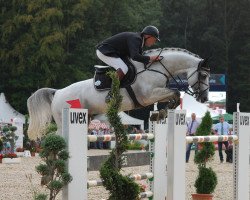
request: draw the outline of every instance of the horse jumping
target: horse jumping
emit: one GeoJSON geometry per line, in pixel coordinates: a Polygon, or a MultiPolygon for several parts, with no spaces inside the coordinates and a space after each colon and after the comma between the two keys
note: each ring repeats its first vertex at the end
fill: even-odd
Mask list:
{"type": "MultiPolygon", "coordinates": [[[[162,56],[162,60],[154,62],[145,67],[144,64],[135,61],[131,61],[135,67],[137,72],[135,81],[133,82],[131,86],[140,105],[147,106],[157,102],[169,102],[170,100],[174,100],[174,102],[179,102],[180,96],[179,91],[166,87],[169,80],[180,74],[186,74],[189,85],[192,89],[197,101],[204,102],[208,100],[210,69],[206,59],[204,60],[198,56],[186,50],[177,48],[165,48],[163,49],[157,49],[146,51],[145,54],[149,56],[156,55],[162,56]]],[[[105,113],[107,106],[105,102],[105,98],[108,92],[107,90],[99,91],[95,90],[93,78],[86,80],[74,83],[64,88],[58,90],[50,88],[43,88],[38,90],[28,98],[27,103],[30,119],[28,134],[31,139],[35,139],[41,136],[53,117],[58,127],[58,134],[61,134],[62,122],[62,108],[67,108],[70,106],[65,102],[74,99],[79,99],[84,108],[88,109],[90,115],[105,113]]],[[[137,108],[125,89],[121,88],[120,92],[123,97],[121,108],[121,111],[127,111],[137,108]]]]}

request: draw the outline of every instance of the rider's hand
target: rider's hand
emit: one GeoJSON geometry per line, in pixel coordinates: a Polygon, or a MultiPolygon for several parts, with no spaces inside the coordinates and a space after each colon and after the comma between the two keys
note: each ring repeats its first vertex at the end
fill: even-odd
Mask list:
{"type": "Polygon", "coordinates": [[[161,60],[160,56],[150,56],[150,62],[157,61],[161,60]]]}

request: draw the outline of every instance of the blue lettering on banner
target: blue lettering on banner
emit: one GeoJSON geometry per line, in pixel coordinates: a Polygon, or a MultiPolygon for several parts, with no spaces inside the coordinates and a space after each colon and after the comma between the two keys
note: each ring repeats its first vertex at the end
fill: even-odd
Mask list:
{"type": "Polygon", "coordinates": [[[86,117],[86,113],[82,112],[70,112],[70,120],[71,124],[86,124],[87,122],[86,117]]]}
{"type": "Polygon", "coordinates": [[[176,114],[176,125],[184,125],[185,124],[186,114],[176,114]]]}
{"type": "Polygon", "coordinates": [[[249,116],[240,116],[240,125],[250,126],[249,125],[249,116]]]}

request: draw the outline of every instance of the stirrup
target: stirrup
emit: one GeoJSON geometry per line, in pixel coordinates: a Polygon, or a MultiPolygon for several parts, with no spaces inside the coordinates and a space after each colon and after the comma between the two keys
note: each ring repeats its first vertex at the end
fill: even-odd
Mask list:
{"type": "Polygon", "coordinates": [[[105,102],[108,103],[111,101],[112,97],[111,91],[110,90],[105,98],[105,102]]]}

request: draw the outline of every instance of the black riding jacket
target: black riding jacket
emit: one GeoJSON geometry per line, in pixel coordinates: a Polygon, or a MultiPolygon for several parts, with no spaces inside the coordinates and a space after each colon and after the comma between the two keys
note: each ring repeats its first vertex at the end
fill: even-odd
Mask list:
{"type": "Polygon", "coordinates": [[[105,40],[98,45],[97,48],[100,52],[107,56],[124,58],[129,57],[136,61],[141,62],[145,64],[149,64],[150,57],[148,56],[143,56],[142,53],[142,48],[143,38],[141,34],[142,33],[128,32],[124,32],[117,34],[105,40]]]}

